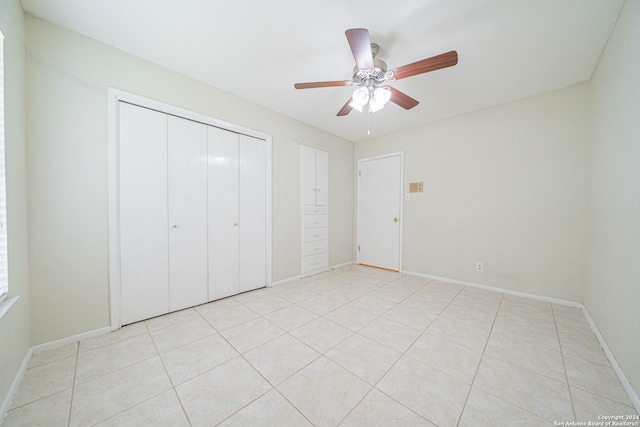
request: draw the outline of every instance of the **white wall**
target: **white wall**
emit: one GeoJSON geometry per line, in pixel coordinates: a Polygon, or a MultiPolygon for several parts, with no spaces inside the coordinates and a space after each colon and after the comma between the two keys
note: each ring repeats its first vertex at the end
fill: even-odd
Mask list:
{"type": "Polygon", "coordinates": [[[9,273],[9,297],[20,296],[17,301],[6,315],[0,319],[0,408],[7,397],[9,389],[31,344],[30,323],[30,305],[28,273],[27,222],[26,150],[25,123],[25,78],[24,23],[21,3],[17,0],[2,0],[0,4],[0,29],[5,36],[4,47],[5,77],[4,85],[5,107],[5,144],[8,221],[9,273]]]}
{"type": "Polygon", "coordinates": [[[593,103],[593,135],[590,156],[588,247],[584,302],[610,349],[638,395],[640,395],[640,1],[627,1],[612,35],[592,79],[593,103]]]}
{"type": "Polygon", "coordinates": [[[107,218],[107,87],[114,87],[273,135],[273,280],[278,281],[300,274],[299,157],[299,143],[329,151],[332,177],[330,184],[331,222],[330,264],[334,265],[351,261],[353,244],[351,231],[353,223],[353,143],[311,127],[207,85],[139,59],[31,16],[26,16],[28,134],[31,272],[32,312],[32,331],[34,345],[109,325],[107,218]]]}
{"type": "Polygon", "coordinates": [[[589,129],[589,92],[587,83],[456,117],[356,144],[355,157],[359,159],[389,152],[404,151],[404,191],[408,193],[409,181],[424,181],[424,193],[413,193],[411,200],[404,203],[403,270],[427,274],[567,300],[580,301],[582,277],[586,198],[586,166],[589,129]],[[475,273],[475,261],[484,262],[484,273],[475,273]]]}
{"type": "MultiPolygon", "coordinates": [[[[106,87],[112,86],[255,129],[273,135],[274,198],[273,261],[274,281],[299,275],[298,143],[331,152],[331,265],[353,260],[354,166],[357,159],[395,151],[405,151],[405,191],[410,181],[425,181],[425,191],[404,204],[404,270],[423,273],[584,303],[637,392],[640,381],[640,271],[636,265],[640,255],[640,192],[640,144],[639,97],[640,2],[628,1],[592,82],[579,85],[362,142],[353,144],[218,90],[31,17],[26,17],[28,131],[32,325],[34,345],[108,325],[106,127],[106,87]],[[474,272],[475,261],[485,262],[485,273],[474,272]]],[[[15,242],[26,237],[25,225],[15,218],[10,224],[10,236],[19,253],[11,260],[24,305],[0,323],[0,339],[9,340],[14,355],[23,354],[28,343],[28,292],[25,264],[26,245],[15,242]],[[19,325],[17,335],[7,338],[6,325],[19,325]]],[[[24,116],[19,108],[14,112],[12,164],[8,179],[14,181],[10,195],[10,216],[26,218],[22,128],[24,116]]],[[[2,3],[2,30],[16,37],[8,44],[14,58],[11,99],[20,107],[23,59],[20,53],[21,19],[18,0],[2,3]]],[[[17,356],[4,357],[0,361],[0,397],[15,369],[17,356]]]]}

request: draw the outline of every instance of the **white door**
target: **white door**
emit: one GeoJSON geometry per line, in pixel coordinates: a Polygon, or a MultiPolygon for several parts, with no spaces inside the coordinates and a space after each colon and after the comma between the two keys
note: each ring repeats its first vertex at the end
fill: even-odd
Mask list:
{"type": "Polygon", "coordinates": [[[168,115],[168,170],[169,266],[169,290],[170,312],[201,304],[208,301],[207,256],[207,126],[196,122],[168,115]]]}
{"type": "Polygon", "coordinates": [[[402,158],[401,153],[383,157],[359,160],[358,165],[358,211],[357,216],[358,238],[358,263],[398,271],[400,267],[401,204],[402,180],[402,158]]]}
{"type": "Polygon", "coordinates": [[[208,158],[209,162],[208,183],[209,247],[209,300],[215,300],[239,293],[239,261],[238,257],[239,243],[238,175],[239,171],[238,148],[238,134],[218,128],[208,127],[208,158]]]}
{"type": "Polygon", "coordinates": [[[328,153],[324,152],[316,151],[316,205],[328,206],[328,153]]]}
{"type": "Polygon", "coordinates": [[[239,221],[239,276],[240,292],[261,288],[266,285],[266,151],[266,141],[241,134],[239,140],[239,221]]]}
{"type": "Polygon", "coordinates": [[[167,115],[158,112],[124,103],[120,103],[119,136],[119,191],[121,302],[122,325],[163,314],[169,312],[169,296],[167,252],[168,242],[167,193],[167,115]]]}

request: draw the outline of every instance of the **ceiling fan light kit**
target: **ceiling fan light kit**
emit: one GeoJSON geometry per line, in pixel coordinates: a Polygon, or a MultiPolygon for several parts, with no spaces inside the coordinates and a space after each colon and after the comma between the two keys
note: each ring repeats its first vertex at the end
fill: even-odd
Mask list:
{"type": "Polygon", "coordinates": [[[372,113],[381,109],[390,101],[406,110],[415,107],[419,102],[400,91],[383,83],[393,81],[456,65],[458,61],[457,51],[451,51],[432,57],[390,70],[387,69],[387,63],[375,57],[379,51],[379,45],[370,42],[369,32],[365,29],[349,29],[345,33],[356,63],[352,80],[300,83],[293,85],[297,89],[303,89],[324,87],[357,86],[352,96],[340,110],[337,116],[346,116],[353,108],[362,113],[364,106],[369,105],[368,113],[372,113]]]}
{"type": "Polygon", "coordinates": [[[369,105],[369,112],[372,113],[378,111],[384,107],[391,98],[391,92],[387,86],[383,87],[378,87],[362,86],[355,90],[352,96],[352,100],[349,105],[360,112],[362,112],[364,106],[369,105]]]}

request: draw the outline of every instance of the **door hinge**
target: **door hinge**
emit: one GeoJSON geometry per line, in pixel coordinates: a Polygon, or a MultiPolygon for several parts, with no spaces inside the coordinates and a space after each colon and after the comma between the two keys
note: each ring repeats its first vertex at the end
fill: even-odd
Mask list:
{"type": "Polygon", "coordinates": [[[360,245],[358,245],[358,251],[360,251],[360,245]]]}
{"type": "Polygon", "coordinates": [[[362,176],[361,171],[360,169],[358,172],[358,176],[361,177],[362,176]]]}

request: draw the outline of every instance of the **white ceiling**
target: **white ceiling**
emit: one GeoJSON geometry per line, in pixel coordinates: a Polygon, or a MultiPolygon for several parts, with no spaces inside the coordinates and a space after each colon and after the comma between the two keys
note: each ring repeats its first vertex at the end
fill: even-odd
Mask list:
{"type": "Polygon", "coordinates": [[[337,113],[350,96],[353,89],[342,87],[295,90],[292,84],[300,82],[350,79],[355,63],[344,33],[348,28],[368,28],[372,42],[380,45],[379,58],[385,60],[390,69],[451,50],[458,51],[459,65],[394,82],[393,86],[421,102],[408,112],[393,104],[371,115],[371,137],[388,133],[564,87],[590,79],[625,0],[402,0],[388,1],[324,0],[320,1],[282,0],[21,0],[25,11],[51,22],[257,103],[352,141],[367,139],[367,114],[353,111],[346,117],[336,117],[337,113]]]}

